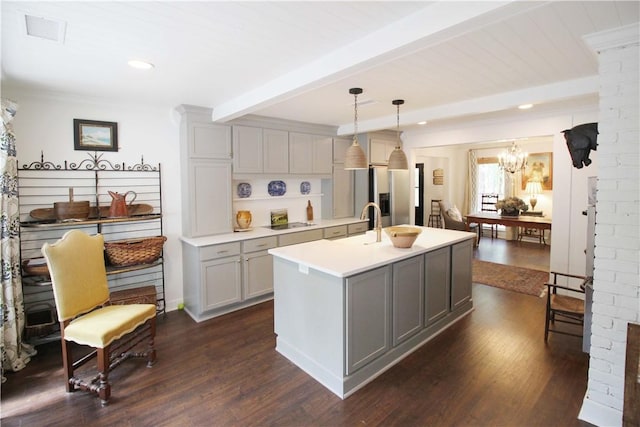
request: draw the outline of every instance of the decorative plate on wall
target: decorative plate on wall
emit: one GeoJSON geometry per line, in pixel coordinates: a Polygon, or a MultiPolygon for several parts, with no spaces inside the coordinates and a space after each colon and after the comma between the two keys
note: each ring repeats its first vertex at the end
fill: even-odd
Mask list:
{"type": "Polygon", "coordinates": [[[247,198],[251,196],[252,192],[252,188],[250,184],[248,183],[239,183],[237,187],[237,193],[238,197],[243,198],[247,198]]]}
{"type": "Polygon", "coordinates": [[[300,193],[304,195],[306,195],[310,193],[311,191],[311,184],[307,181],[303,181],[300,185],[300,193]]]}
{"type": "Polygon", "coordinates": [[[285,194],[286,192],[286,186],[285,182],[278,180],[276,181],[272,181],[268,183],[268,193],[272,196],[281,196],[285,194]]]}

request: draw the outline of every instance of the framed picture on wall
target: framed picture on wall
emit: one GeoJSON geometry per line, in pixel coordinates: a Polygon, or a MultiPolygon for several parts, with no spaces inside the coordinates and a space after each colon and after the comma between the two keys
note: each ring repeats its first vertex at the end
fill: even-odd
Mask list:
{"type": "Polygon", "coordinates": [[[545,153],[532,153],[528,155],[527,163],[526,166],[522,172],[522,190],[525,190],[527,182],[532,181],[537,181],[541,183],[543,190],[553,190],[553,168],[552,170],[553,153],[549,152],[545,153]]]}
{"type": "Polygon", "coordinates": [[[78,119],[74,119],[74,150],[101,151],[118,151],[117,122],[110,122],[78,119]]]}

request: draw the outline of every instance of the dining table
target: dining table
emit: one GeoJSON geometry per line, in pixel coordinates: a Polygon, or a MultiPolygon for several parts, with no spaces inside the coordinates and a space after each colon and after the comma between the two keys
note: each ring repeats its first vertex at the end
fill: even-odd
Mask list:
{"type": "MultiPolygon", "coordinates": [[[[470,231],[469,225],[473,223],[478,224],[478,229],[480,230],[483,224],[497,224],[509,227],[521,227],[525,229],[535,229],[540,230],[542,241],[545,245],[544,230],[551,230],[552,222],[550,218],[542,216],[523,215],[523,214],[514,216],[508,215],[502,215],[496,212],[477,212],[466,216],[467,231],[470,231]]],[[[478,239],[478,244],[482,235],[479,232],[478,239]]]]}

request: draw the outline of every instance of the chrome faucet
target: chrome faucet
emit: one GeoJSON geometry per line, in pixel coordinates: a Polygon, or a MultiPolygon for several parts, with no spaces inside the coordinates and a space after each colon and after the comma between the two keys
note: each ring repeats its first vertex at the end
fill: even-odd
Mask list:
{"type": "MultiPolygon", "coordinates": [[[[375,220],[375,224],[374,228],[376,231],[376,242],[381,242],[381,230],[382,232],[381,223],[381,216],[382,216],[380,208],[377,204],[373,202],[368,202],[363,208],[360,218],[362,220],[364,220],[366,215],[368,207],[374,207],[377,212],[377,219],[375,220]]],[[[374,220],[375,218],[375,212],[374,214],[374,220]]]]}

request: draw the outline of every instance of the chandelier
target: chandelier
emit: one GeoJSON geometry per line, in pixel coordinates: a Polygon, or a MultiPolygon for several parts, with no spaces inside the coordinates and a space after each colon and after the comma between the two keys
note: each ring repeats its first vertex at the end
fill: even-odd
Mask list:
{"type": "Polygon", "coordinates": [[[399,111],[400,105],[404,104],[404,100],[397,99],[392,101],[392,105],[396,105],[397,109],[397,117],[396,140],[396,144],[395,148],[390,155],[388,162],[388,170],[408,170],[408,163],[406,155],[401,149],[401,145],[399,125],[399,111]]]}
{"type": "Polygon", "coordinates": [[[526,166],[527,158],[528,154],[526,152],[522,152],[520,148],[516,144],[513,140],[512,146],[507,150],[506,150],[498,156],[499,167],[503,170],[512,174],[522,169],[526,166]]]}

